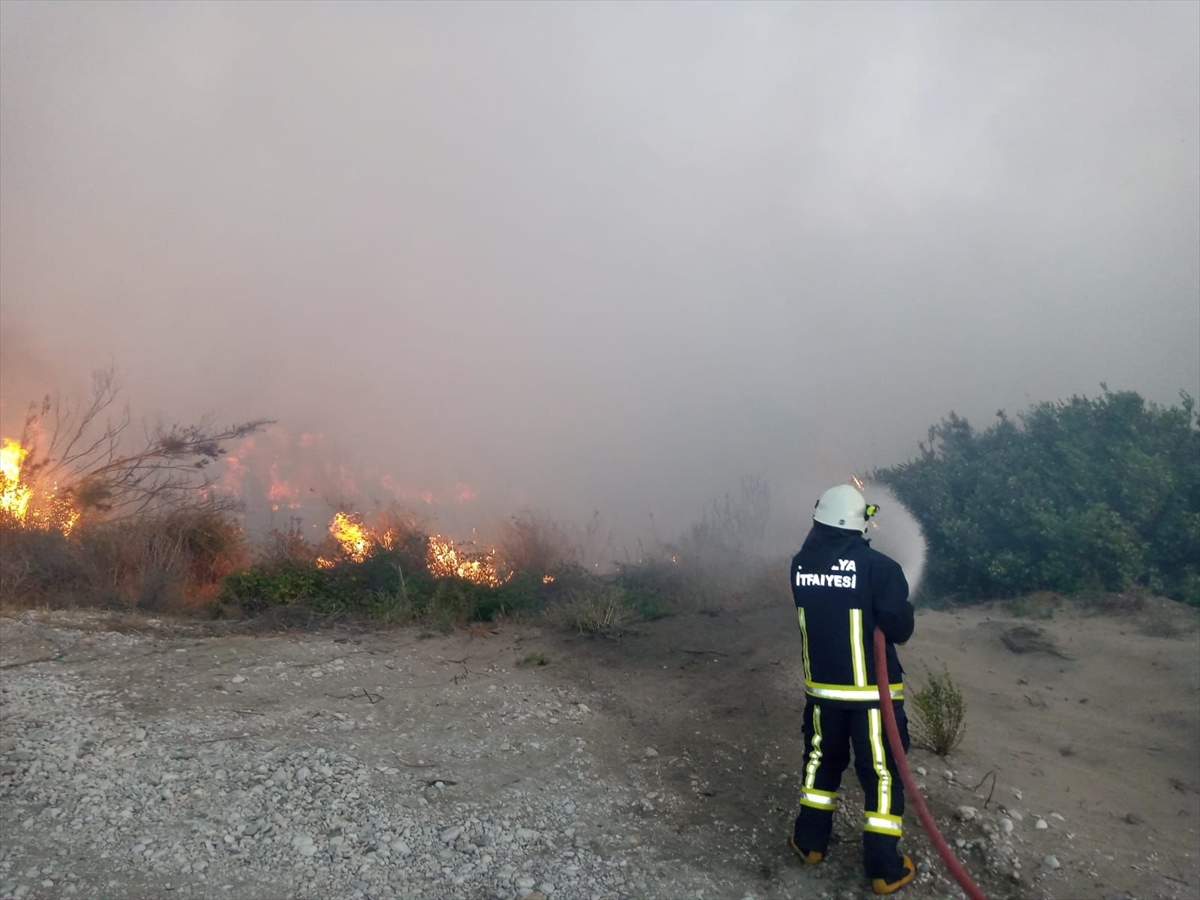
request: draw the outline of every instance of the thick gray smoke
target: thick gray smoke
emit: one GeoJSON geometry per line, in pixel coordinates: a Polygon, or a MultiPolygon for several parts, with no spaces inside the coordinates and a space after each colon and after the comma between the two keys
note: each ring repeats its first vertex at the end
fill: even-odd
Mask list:
{"type": "MultiPolygon", "coordinates": [[[[527,505],[579,524],[600,516],[624,546],[653,531],[670,540],[747,474],[772,484],[782,544],[797,544],[821,487],[910,457],[928,425],[954,410],[985,426],[996,411],[1110,386],[1171,404],[1181,388],[1200,395],[1200,48],[1200,5],[1193,3],[422,3],[52,3],[5,0],[0,14],[0,433],[12,436],[30,399],[87,385],[90,369],[118,364],[135,414],[153,420],[276,418],[293,442],[258,461],[260,494],[271,493],[270,468],[312,504],[355,483],[358,504],[404,498],[482,527],[527,505]]],[[[247,497],[267,516],[285,514],[289,497],[247,497]]]]}

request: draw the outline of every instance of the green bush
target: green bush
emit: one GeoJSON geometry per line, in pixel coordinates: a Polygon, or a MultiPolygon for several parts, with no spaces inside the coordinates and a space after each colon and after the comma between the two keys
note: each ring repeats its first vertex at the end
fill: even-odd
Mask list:
{"type": "Polygon", "coordinates": [[[326,569],[285,556],[238,572],[225,578],[220,600],[254,617],[276,607],[298,606],[323,614],[346,614],[380,620],[418,622],[444,633],[471,621],[490,621],[500,616],[536,608],[541,602],[541,579],[520,575],[497,587],[477,584],[457,577],[434,578],[426,571],[404,569],[404,561],[411,563],[411,554],[403,549],[377,549],[360,563],[342,559],[326,569]]]}
{"type": "Polygon", "coordinates": [[[650,559],[637,564],[619,564],[612,585],[623,593],[625,604],[637,611],[642,618],[653,620],[671,615],[673,610],[679,609],[690,594],[687,569],[669,560],[650,559]]]}
{"type": "Polygon", "coordinates": [[[925,686],[910,696],[909,702],[913,713],[911,721],[911,737],[914,742],[944,757],[958,747],[965,736],[966,702],[946,668],[939,674],[928,674],[925,686]]]}
{"type": "Polygon", "coordinates": [[[993,426],[979,433],[955,413],[931,428],[916,460],[873,473],[876,479],[890,486],[922,526],[929,546],[925,585],[931,593],[973,599],[1014,596],[1041,590],[1070,593],[1086,590],[1121,591],[1135,584],[1190,603],[1200,603],[1200,440],[1200,420],[1192,397],[1182,393],[1179,406],[1160,407],[1131,392],[1111,392],[1104,385],[1100,398],[1078,397],[1034,406],[1013,422],[1002,410],[993,426]]]}

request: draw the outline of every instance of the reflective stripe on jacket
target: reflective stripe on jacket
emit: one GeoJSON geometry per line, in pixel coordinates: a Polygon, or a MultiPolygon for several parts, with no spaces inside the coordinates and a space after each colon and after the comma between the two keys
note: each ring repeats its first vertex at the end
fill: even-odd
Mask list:
{"type": "Polygon", "coordinates": [[[872,637],[877,624],[887,637],[888,683],[893,701],[903,700],[902,670],[893,644],[906,641],[913,631],[913,609],[908,600],[908,586],[902,570],[894,560],[871,548],[867,540],[857,533],[816,523],[792,563],[791,581],[803,646],[806,693],[828,705],[857,706],[878,702],[872,637]]]}

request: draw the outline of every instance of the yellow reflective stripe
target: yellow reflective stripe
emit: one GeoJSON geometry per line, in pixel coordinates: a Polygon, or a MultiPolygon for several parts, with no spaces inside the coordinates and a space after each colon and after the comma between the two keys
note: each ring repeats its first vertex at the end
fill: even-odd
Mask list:
{"type": "MultiPolygon", "coordinates": [[[[806,692],[811,696],[822,699],[860,701],[867,702],[878,699],[878,689],[874,686],[832,685],[814,682],[806,680],[806,692]]],[[[901,700],[904,696],[904,687],[902,682],[889,685],[889,693],[892,700],[901,700]]]]}
{"type": "Polygon", "coordinates": [[[804,786],[805,791],[812,789],[822,756],[821,746],[822,740],[820,721],[820,705],[814,705],[813,718],[814,735],[813,736],[812,747],[806,769],[806,776],[804,786]]]}
{"type": "Polygon", "coordinates": [[[889,816],[885,817],[869,815],[865,819],[864,830],[891,836],[902,837],[902,827],[898,822],[894,821],[896,817],[889,816]]]}
{"type": "Polygon", "coordinates": [[[836,794],[831,792],[824,791],[806,788],[802,793],[800,804],[825,809],[831,809],[835,807],[836,803],[836,794]]]}
{"type": "Polygon", "coordinates": [[[802,634],[803,658],[806,682],[811,681],[811,675],[808,639],[805,612],[802,607],[798,609],[798,616],[799,626],[802,634]]]}
{"type": "Polygon", "coordinates": [[[862,610],[858,609],[851,609],[849,613],[850,617],[850,639],[855,685],[861,687],[867,684],[863,645],[862,610]]]}
{"type": "Polygon", "coordinates": [[[890,805],[891,776],[888,770],[886,757],[884,753],[880,710],[876,708],[868,710],[869,739],[872,750],[873,765],[878,779],[877,801],[876,812],[885,815],[889,813],[890,805]]]}

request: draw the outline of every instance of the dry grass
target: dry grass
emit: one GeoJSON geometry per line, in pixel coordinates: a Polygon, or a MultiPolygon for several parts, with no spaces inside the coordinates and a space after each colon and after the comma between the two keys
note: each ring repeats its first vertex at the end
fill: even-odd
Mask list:
{"type": "Polygon", "coordinates": [[[619,588],[611,588],[601,592],[578,594],[552,610],[551,616],[561,625],[585,635],[606,637],[616,639],[631,631],[633,625],[641,618],[636,610],[630,606],[625,592],[619,588]]]}
{"type": "Polygon", "coordinates": [[[543,575],[554,572],[569,564],[578,564],[580,555],[578,548],[563,525],[544,514],[532,511],[527,511],[513,517],[502,528],[496,544],[499,558],[507,570],[517,574],[543,575]]]}
{"type": "Polygon", "coordinates": [[[188,510],[156,517],[79,526],[68,538],[57,531],[26,528],[12,522],[0,523],[0,596],[7,605],[63,607],[90,606],[113,609],[134,608],[149,612],[195,612],[214,596],[223,578],[249,561],[248,547],[238,525],[216,512],[188,510]]]}

